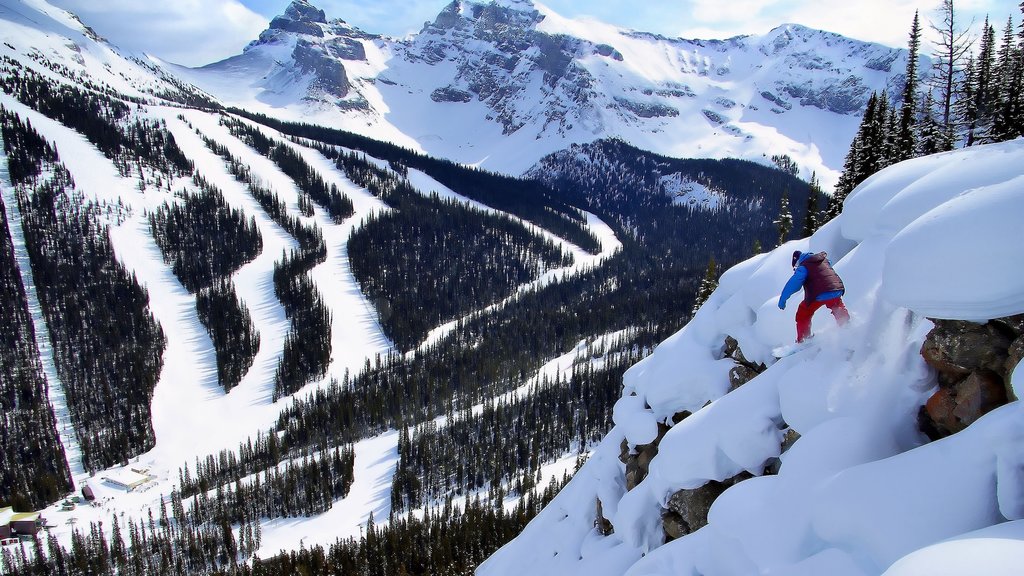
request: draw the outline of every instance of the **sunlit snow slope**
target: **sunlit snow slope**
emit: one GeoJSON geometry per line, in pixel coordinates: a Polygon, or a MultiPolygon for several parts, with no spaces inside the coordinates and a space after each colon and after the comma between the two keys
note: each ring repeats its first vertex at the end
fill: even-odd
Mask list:
{"type": "MultiPolygon", "coordinates": [[[[1024,224],[1024,139],[1011,142],[925,157],[895,165],[864,182],[847,200],[843,214],[808,239],[792,242],[731,268],[692,322],[625,374],[623,397],[616,407],[615,427],[571,484],[517,538],[477,569],[481,576],[512,574],[662,575],[787,574],[1016,574],[1024,558],[1024,412],[1018,401],[995,410],[958,434],[930,443],[917,429],[917,411],[937,384],[919,352],[932,323],[928,318],[983,320],[1024,312],[1024,255],[1019,240],[1024,224]],[[845,281],[853,323],[839,329],[824,310],[815,320],[814,346],[777,361],[770,350],[794,339],[793,308],[778,310],[778,294],[789,275],[792,250],[826,251],[845,281]],[[727,489],[712,505],[706,527],[665,545],[660,513],[673,492],[731,478],[744,471],[756,475],[727,489]],[[666,433],[646,479],[627,493],[619,451],[623,438],[632,446],[652,442],[659,423],[684,410],[694,412],[666,433]],[[731,359],[721,357],[726,335],[736,338],[746,358],[770,366],[762,374],[728,394],[731,359]],[[602,537],[594,526],[596,498],[614,527],[614,534],[602,537]],[[789,428],[801,436],[784,454],[780,444],[789,428]],[[767,462],[782,457],[778,475],[761,476],[767,462]]],[[[1017,366],[1012,381],[1018,397],[1024,390],[1024,370],[1017,366]]]]}
{"type": "Polygon", "coordinates": [[[240,55],[198,69],[168,68],[226,102],[278,117],[335,126],[453,160],[511,174],[523,173],[544,156],[574,144],[615,137],[641,148],[674,157],[741,158],[768,163],[772,155],[786,154],[798,163],[805,179],[815,172],[827,188],[835,182],[865,104],[873,90],[899,94],[908,52],[794,24],[783,24],[765,34],[720,40],[687,40],[622,29],[596,21],[567,19],[539,2],[453,1],[416,35],[400,40],[365,33],[339,20],[327,22],[312,2],[294,0],[283,15],[240,55]]]}

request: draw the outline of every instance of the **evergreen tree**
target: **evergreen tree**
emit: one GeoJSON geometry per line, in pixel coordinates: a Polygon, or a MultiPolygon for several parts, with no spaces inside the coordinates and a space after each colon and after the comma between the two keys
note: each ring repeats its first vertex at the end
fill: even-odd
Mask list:
{"type": "Polygon", "coordinates": [[[706,272],[697,293],[691,315],[695,315],[701,306],[710,296],[718,286],[718,279],[717,266],[713,256],[709,260],[706,272]]]}
{"type": "Polygon", "coordinates": [[[947,150],[947,142],[940,122],[935,118],[934,109],[935,104],[932,94],[928,92],[923,102],[919,113],[918,136],[917,135],[918,145],[917,153],[922,156],[947,150]]]}
{"type": "Polygon", "coordinates": [[[1007,22],[998,54],[995,74],[996,92],[994,102],[993,118],[988,140],[994,142],[1005,141],[1016,137],[1021,134],[1018,124],[1017,118],[1021,104],[1022,70],[1020,50],[1016,47],[1012,16],[1007,22]]]}
{"type": "Polygon", "coordinates": [[[793,216],[789,207],[788,191],[783,193],[781,200],[777,219],[772,222],[777,226],[778,234],[778,241],[777,245],[781,246],[786,240],[793,228],[793,216]]]}
{"type": "Polygon", "coordinates": [[[915,138],[915,118],[918,84],[917,65],[921,31],[918,12],[916,10],[911,28],[906,71],[906,79],[901,104],[899,124],[899,132],[897,138],[896,160],[900,161],[914,157],[916,145],[915,138]]]}
{"type": "Polygon", "coordinates": [[[802,236],[809,237],[820,227],[822,215],[820,212],[820,199],[823,194],[815,172],[813,172],[811,177],[802,236]]]}
{"type": "Polygon", "coordinates": [[[977,59],[969,58],[958,98],[958,113],[966,131],[964,142],[966,146],[971,146],[981,139],[986,139],[991,129],[993,113],[997,106],[997,92],[993,77],[996,69],[995,30],[986,17],[981,33],[980,46],[977,59]]]}

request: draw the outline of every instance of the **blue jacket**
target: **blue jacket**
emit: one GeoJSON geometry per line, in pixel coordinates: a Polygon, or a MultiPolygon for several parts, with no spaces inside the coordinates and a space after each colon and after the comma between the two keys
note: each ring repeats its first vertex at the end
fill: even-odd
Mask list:
{"type": "MultiPolygon", "coordinates": [[[[816,254],[812,252],[806,252],[801,254],[797,261],[793,274],[783,288],[778,304],[779,309],[785,309],[786,302],[790,297],[804,286],[808,276],[808,270],[803,264],[806,259],[816,254]]],[[[843,296],[844,290],[831,290],[817,295],[814,299],[816,301],[823,301],[843,296]]]]}

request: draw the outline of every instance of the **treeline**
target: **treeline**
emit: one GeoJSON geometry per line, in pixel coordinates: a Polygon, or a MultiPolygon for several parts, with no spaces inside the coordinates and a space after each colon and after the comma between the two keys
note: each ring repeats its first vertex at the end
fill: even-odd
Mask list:
{"type": "Polygon", "coordinates": [[[259,255],[263,248],[262,239],[254,218],[246,219],[243,212],[228,205],[220,190],[209,184],[198,174],[192,179],[201,192],[197,193],[185,191],[178,193],[181,202],[162,205],[150,215],[150,227],[155,240],[171,270],[189,292],[196,293],[211,286],[218,280],[226,278],[259,255]]]}
{"type": "Polygon", "coordinates": [[[213,496],[201,491],[193,500],[192,505],[186,512],[180,501],[181,496],[176,493],[171,496],[176,518],[184,518],[194,526],[226,523],[243,525],[257,523],[262,519],[313,516],[327,512],[336,500],[346,497],[354,481],[354,448],[348,445],[269,468],[247,479],[236,477],[232,482],[217,486],[213,496]]]}
{"type": "MultiPolygon", "coordinates": [[[[165,337],[148,310],[148,294],[116,260],[105,228],[99,222],[101,207],[84,205],[76,195],[70,175],[62,165],[50,163],[46,155],[38,158],[35,173],[47,176],[36,179],[29,176],[33,170],[18,168],[24,178],[15,182],[26,242],[43,312],[52,338],[57,369],[64,387],[87,471],[109,468],[151,448],[154,442],[150,413],[151,396],[161,368],[165,337]]],[[[6,113],[3,117],[5,134],[31,131],[16,118],[6,113]]],[[[40,137],[22,134],[13,141],[37,141],[40,137]]]]}
{"type": "Polygon", "coordinates": [[[194,166],[177,145],[172,136],[160,122],[131,118],[131,107],[122,101],[106,95],[47,79],[7,57],[3,58],[3,72],[0,76],[0,90],[12,95],[24,104],[82,134],[106,156],[114,162],[122,176],[141,172],[140,164],[145,164],[164,174],[187,175],[193,172],[194,166]]]}
{"type": "Polygon", "coordinates": [[[215,349],[219,382],[226,392],[238,384],[252,363],[259,347],[259,335],[252,322],[248,309],[238,301],[230,275],[262,252],[262,240],[254,218],[246,219],[242,211],[229,207],[220,190],[206,182],[199,174],[193,174],[193,181],[201,193],[179,192],[180,202],[163,205],[150,215],[151,232],[163,255],[165,261],[186,289],[195,294],[198,315],[210,336],[215,349]]]}
{"type": "Polygon", "coordinates": [[[533,489],[542,466],[600,441],[612,426],[612,407],[621,396],[623,372],[641,358],[640,350],[632,347],[625,353],[605,356],[606,363],[598,370],[589,362],[574,368],[568,380],[544,381],[521,398],[486,402],[481,415],[458,414],[455,419],[439,427],[433,420],[416,426],[411,434],[406,427],[401,431],[398,447],[399,459],[392,485],[392,510],[398,512],[420,508],[431,502],[488,488],[493,499],[500,501],[506,493],[522,495],[533,489]]]}
{"type": "Polygon", "coordinates": [[[517,287],[534,279],[547,270],[570,265],[573,257],[563,252],[554,242],[528,230],[518,222],[506,216],[493,214],[434,196],[426,197],[412,189],[406,180],[369,162],[355,152],[339,155],[338,164],[352,181],[380,197],[392,210],[372,215],[352,234],[348,245],[352,270],[364,294],[377,305],[379,319],[385,332],[400,350],[413,349],[438,325],[494,303],[512,294],[517,287]]]}
{"type": "Polygon", "coordinates": [[[196,293],[196,306],[198,318],[207,330],[216,351],[218,381],[227,393],[240,382],[252,364],[259,350],[260,336],[253,323],[248,309],[239,300],[233,283],[228,279],[222,279],[196,293]]]}
{"type": "Polygon", "coordinates": [[[291,326],[284,345],[284,350],[275,372],[274,400],[294,393],[307,383],[324,376],[330,363],[331,349],[331,318],[330,311],[307,273],[326,259],[326,247],[319,227],[305,225],[298,217],[289,215],[285,203],[272,191],[262,186],[247,166],[233,156],[225,146],[204,137],[207,146],[223,158],[230,172],[240,181],[247,185],[251,194],[268,216],[295,238],[299,248],[282,256],[281,260],[275,263],[273,278],[276,295],[282,304],[291,326]]]}
{"type": "Polygon", "coordinates": [[[281,554],[240,567],[240,576],[275,576],[281,574],[301,574],[316,576],[359,574],[369,576],[463,576],[473,574],[476,567],[519,534],[568,481],[566,476],[559,482],[553,478],[542,492],[531,491],[510,511],[506,511],[501,503],[488,504],[468,499],[456,507],[450,500],[439,510],[427,510],[421,519],[414,516],[392,517],[387,525],[377,526],[371,520],[364,535],[357,539],[340,540],[326,549],[320,545],[281,554]]]}
{"type": "MultiPolygon", "coordinates": [[[[0,196],[0,326],[4,326],[0,333],[0,410],[4,415],[0,422],[0,474],[0,507],[12,506],[19,511],[40,509],[57,500],[70,490],[73,486],[64,451],[57,432],[57,423],[47,396],[47,383],[39,357],[32,319],[17,260],[6,214],[7,208],[0,196]]],[[[4,132],[8,133],[8,120],[3,123],[4,132]]]]}
{"type": "Polygon", "coordinates": [[[557,235],[593,254],[599,253],[601,248],[598,238],[586,227],[585,220],[576,207],[560,198],[540,183],[468,167],[448,160],[429,157],[395,145],[352,133],[310,124],[286,122],[260,114],[230,107],[231,113],[254,121],[294,137],[301,138],[363,152],[368,155],[389,162],[400,170],[419,169],[457,193],[496,209],[517,216],[557,235]]]}
{"type": "Polygon", "coordinates": [[[253,558],[263,539],[260,523],[244,521],[236,527],[220,519],[195,526],[177,497],[170,498],[173,515],[168,513],[166,500],[155,517],[151,510],[148,520],[128,520],[126,526],[114,515],[110,536],[106,535],[102,523],[93,523],[87,532],[73,531],[71,548],[65,550],[52,534],[36,536],[31,560],[23,547],[4,547],[0,553],[0,573],[30,576],[156,576],[190,574],[222,574],[226,576],[276,576],[284,574],[319,576],[362,574],[369,576],[421,575],[426,576],[467,575],[526,526],[569,480],[567,475],[557,482],[554,478],[543,490],[530,491],[513,510],[507,512],[501,502],[490,504],[468,499],[458,507],[449,501],[441,508],[427,511],[422,518],[393,516],[387,525],[376,525],[371,515],[364,535],[340,540],[326,548],[318,545],[264,559],[253,558]]]}
{"type": "Polygon", "coordinates": [[[354,214],[354,208],[350,199],[339,191],[336,185],[328,185],[318,173],[291,147],[281,142],[277,142],[266,136],[259,130],[235,119],[222,118],[221,123],[226,126],[233,135],[276,163],[279,168],[294,181],[304,195],[326,209],[334,222],[339,224],[354,214]]]}
{"type": "Polygon", "coordinates": [[[1003,29],[1000,42],[996,40],[996,27],[986,17],[975,52],[972,47],[976,42],[959,26],[952,2],[946,2],[940,8],[942,23],[931,25],[937,37],[932,73],[926,82],[918,65],[922,28],[917,13],[911,26],[905,85],[898,101],[891,101],[886,92],[872,94],[845,160],[842,173],[829,206],[829,216],[833,217],[841,211],[842,202],[855,187],[881,169],[904,160],[972,145],[1005,141],[1024,135],[1024,27],[1017,35],[1011,15],[1003,29]]]}

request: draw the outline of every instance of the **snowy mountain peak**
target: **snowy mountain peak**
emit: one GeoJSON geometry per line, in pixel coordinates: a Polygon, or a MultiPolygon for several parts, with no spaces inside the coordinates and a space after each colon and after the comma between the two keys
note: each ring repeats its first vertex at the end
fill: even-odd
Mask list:
{"type": "Polygon", "coordinates": [[[296,21],[306,22],[325,23],[327,22],[324,11],[315,7],[306,0],[293,0],[284,13],[284,17],[296,21]]]}
{"type": "Polygon", "coordinates": [[[796,24],[783,24],[768,34],[707,41],[670,38],[564,17],[531,0],[453,0],[416,35],[402,41],[366,34],[339,21],[323,22],[320,11],[304,0],[295,1],[240,57],[206,68],[214,74],[189,78],[230,103],[305,122],[309,119],[409,145],[430,154],[509,173],[522,173],[547,154],[599,138],[620,138],[642,148],[673,157],[743,158],[762,162],[783,153],[797,162],[805,179],[815,172],[827,188],[834,183],[857,125],[857,117],[873,91],[900,92],[906,51],[863,42],[796,24]]]}

